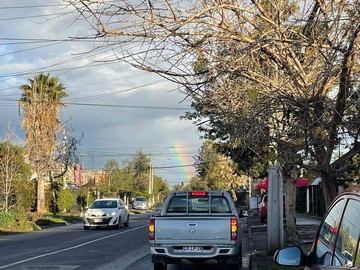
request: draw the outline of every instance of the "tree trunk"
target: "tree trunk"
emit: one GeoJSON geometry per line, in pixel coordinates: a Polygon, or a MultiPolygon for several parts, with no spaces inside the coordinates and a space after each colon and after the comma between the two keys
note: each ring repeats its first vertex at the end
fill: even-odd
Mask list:
{"type": "Polygon", "coordinates": [[[53,198],[52,203],[52,212],[55,217],[57,210],[57,204],[56,189],[56,185],[53,178],[52,179],[51,172],[49,173],[51,184],[52,200],[53,198]]]}
{"type": "Polygon", "coordinates": [[[333,201],[337,195],[336,182],[336,178],[333,174],[328,172],[322,171],[321,174],[323,190],[324,197],[326,209],[328,209],[333,201]]]}
{"type": "Polygon", "coordinates": [[[40,178],[38,173],[37,182],[37,213],[39,214],[43,214],[45,211],[45,194],[44,185],[44,181],[41,177],[40,178]]]}
{"type": "Polygon", "coordinates": [[[284,213],[286,216],[286,223],[284,233],[285,231],[285,239],[286,245],[297,245],[298,243],[297,230],[295,221],[296,215],[296,179],[294,182],[294,177],[284,173],[283,178],[284,182],[285,206],[284,213]]]}

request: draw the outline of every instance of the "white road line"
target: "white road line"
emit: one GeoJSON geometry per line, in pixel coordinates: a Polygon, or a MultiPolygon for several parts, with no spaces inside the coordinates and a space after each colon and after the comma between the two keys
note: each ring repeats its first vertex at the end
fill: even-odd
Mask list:
{"type": "Polygon", "coordinates": [[[16,265],[26,262],[45,257],[59,253],[71,250],[88,245],[102,240],[120,235],[143,228],[148,226],[149,225],[144,225],[139,227],[130,229],[125,231],[113,234],[96,239],[77,245],[59,250],[47,253],[30,258],[16,262],[7,265],[1,266],[0,265],[0,269],[2,269],[16,265]]]}
{"type": "Polygon", "coordinates": [[[101,270],[105,269],[110,270],[124,270],[126,269],[134,263],[140,260],[145,257],[145,256],[150,255],[150,248],[147,246],[145,246],[141,248],[133,251],[115,261],[105,265],[103,265],[99,268],[96,270],[101,270]]]}

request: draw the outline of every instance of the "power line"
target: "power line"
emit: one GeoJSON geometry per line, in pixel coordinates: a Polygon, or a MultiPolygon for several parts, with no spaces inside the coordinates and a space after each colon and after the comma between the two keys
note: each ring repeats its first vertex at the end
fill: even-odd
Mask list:
{"type": "Polygon", "coordinates": [[[139,109],[143,109],[162,110],[180,110],[182,111],[187,110],[191,110],[191,108],[187,108],[183,107],[184,108],[177,107],[173,107],[157,106],[133,105],[129,105],[109,104],[102,104],[82,103],[76,103],[68,102],[65,104],[71,105],[82,106],[86,106],[105,107],[113,107],[120,108],[139,109]]]}

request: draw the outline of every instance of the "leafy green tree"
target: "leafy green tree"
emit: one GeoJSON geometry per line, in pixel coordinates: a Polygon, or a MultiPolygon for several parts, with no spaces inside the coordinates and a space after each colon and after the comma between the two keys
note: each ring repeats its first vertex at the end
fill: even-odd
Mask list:
{"type": "Polygon", "coordinates": [[[201,148],[195,162],[198,174],[201,179],[203,179],[209,189],[218,190],[224,190],[228,191],[236,198],[235,194],[236,190],[241,189],[245,182],[245,178],[240,177],[237,173],[236,164],[231,160],[225,156],[218,153],[218,145],[213,142],[209,141],[205,141],[201,147],[201,148]]]}
{"type": "Polygon", "coordinates": [[[209,189],[208,182],[206,179],[199,176],[195,176],[191,178],[189,184],[186,185],[186,189],[191,190],[207,190],[209,189]]]}
{"type": "Polygon", "coordinates": [[[111,186],[112,178],[114,173],[120,170],[119,165],[117,161],[113,159],[111,159],[107,161],[104,167],[105,174],[108,182],[108,187],[110,190],[111,186]]]}
{"type": "Polygon", "coordinates": [[[57,205],[60,212],[64,213],[69,212],[74,202],[74,198],[72,192],[69,190],[71,189],[64,188],[66,189],[61,189],[58,193],[57,205]]]}
{"type": "Polygon", "coordinates": [[[156,202],[160,202],[164,201],[170,192],[169,186],[168,185],[161,177],[154,175],[153,179],[154,183],[153,188],[153,194],[156,201],[156,202]]]}
{"type": "Polygon", "coordinates": [[[140,150],[138,150],[135,155],[133,159],[130,161],[125,161],[125,165],[124,169],[125,173],[131,175],[132,179],[132,190],[139,193],[140,194],[147,194],[149,189],[150,165],[150,160],[149,156],[145,154],[140,150]]]}
{"type": "Polygon", "coordinates": [[[216,148],[216,144],[213,142],[208,140],[203,143],[199,151],[199,153],[195,158],[195,167],[197,171],[197,174],[202,178],[206,178],[206,177],[219,160],[218,159],[218,153],[216,148]]]}
{"type": "Polygon", "coordinates": [[[58,78],[43,74],[39,74],[33,79],[29,79],[29,85],[22,85],[18,88],[23,91],[19,103],[22,110],[22,125],[26,134],[25,151],[26,159],[32,170],[36,173],[37,181],[37,213],[43,213],[45,208],[45,197],[44,182],[53,172],[55,167],[54,163],[56,147],[56,135],[60,127],[60,122],[59,117],[60,107],[65,105],[60,101],[67,96],[64,85],[60,83],[58,78]]]}
{"type": "Polygon", "coordinates": [[[112,177],[111,188],[111,190],[115,191],[118,195],[120,191],[124,192],[128,192],[131,191],[132,185],[132,179],[131,175],[127,173],[123,170],[119,170],[115,171],[112,177]]]}
{"type": "Polygon", "coordinates": [[[36,187],[35,182],[31,179],[31,174],[29,169],[26,169],[29,171],[24,174],[18,178],[16,180],[14,184],[15,193],[16,209],[20,209],[23,211],[28,212],[35,208],[36,204],[36,187]]]}
{"type": "Polygon", "coordinates": [[[80,211],[84,211],[85,207],[89,206],[96,198],[94,194],[94,193],[89,190],[85,189],[82,189],[80,193],[78,195],[76,199],[76,201],[80,209],[80,211]]]}

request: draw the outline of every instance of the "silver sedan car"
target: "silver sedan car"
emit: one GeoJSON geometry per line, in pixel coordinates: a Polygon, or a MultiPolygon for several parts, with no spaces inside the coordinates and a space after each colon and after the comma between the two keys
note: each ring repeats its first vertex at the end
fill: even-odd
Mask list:
{"type": "Polygon", "coordinates": [[[132,204],[132,208],[135,209],[141,209],[145,210],[149,208],[148,199],[146,197],[140,196],[136,196],[132,204]]]}
{"type": "Polygon", "coordinates": [[[102,199],[98,199],[94,201],[86,211],[84,215],[83,220],[84,229],[87,230],[93,227],[109,227],[120,228],[123,224],[123,226],[128,227],[129,223],[129,212],[127,207],[121,199],[117,198],[104,198],[102,199]]]}

